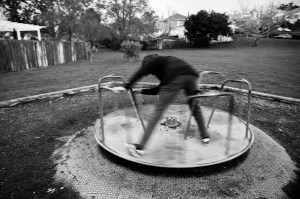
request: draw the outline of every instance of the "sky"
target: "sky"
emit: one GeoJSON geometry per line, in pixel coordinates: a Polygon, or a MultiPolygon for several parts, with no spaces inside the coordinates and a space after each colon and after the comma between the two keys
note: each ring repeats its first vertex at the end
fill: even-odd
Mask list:
{"type": "MultiPolygon", "coordinates": [[[[243,2],[244,5],[248,5],[248,7],[252,7],[260,5],[265,5],[269,4],[272,0],[148,0],[150,5],[159,17],[167,17],[173,12],[181,14],[187,16],[189,12],[189,14],[196,14],[198,11],[203,10],[209,11],[213,10],[217,12],[230,14],[240,10],[240,2],[243,2]]],[[[292,2],[300,7],[300,0],[273,0],[275,5],[286,4],[292,2]]]]}

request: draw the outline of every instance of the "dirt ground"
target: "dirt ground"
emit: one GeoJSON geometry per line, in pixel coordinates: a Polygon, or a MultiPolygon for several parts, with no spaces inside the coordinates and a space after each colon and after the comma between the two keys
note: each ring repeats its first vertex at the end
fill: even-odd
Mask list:
{"type": "MultiPolygon", "coordinates": [[[[96,92],[89,92],[76,95],[37,101],[13,107],[0,109],[0,130],[1,134],[0,141],[0,157],[1,161],[0,174],[1,183],[0,190],[0,198],[79,198],[78,193],[62,184],[53,184],[54,167],[55,166],[51,157],[53,151],[62,145],[67,140],[57,139],[64,136],[68,136],[88,127],[93,125],[98,117],[98,97],[96,92]]],[[[288,104],[258,99],[253,99],[251,111],[251,119],[250,123],[256,126],[265,132],[286,149],[287,152],[291,157],[299,166],[300,162],[300,119],[299,115],[300,109],[299,105],[288,104]]],[[[296,180],[281,188],[292,198],[297,198],[300,189],[299,184],[299,172],[296,180]]],[[[211,105],[211,101],[202,101],[203,105],[207,106],[211,105]]],[[[112,110],[114,106],[111,102],[111,106],[106,109],[106,113],[112,110]]]]}

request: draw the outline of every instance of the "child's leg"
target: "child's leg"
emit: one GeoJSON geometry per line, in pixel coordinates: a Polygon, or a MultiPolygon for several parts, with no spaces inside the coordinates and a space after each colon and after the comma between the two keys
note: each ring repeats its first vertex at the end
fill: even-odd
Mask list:
{"type": "Polygon", "coordinates": [[[209,136],[208,132],[207,131],[207,127],[206,129],[205,123],[199,103],[197,103],[197,100],[194,100],[193,105],[191,103],[190,107],[194,109],[193,112],[194,117],[196,121],[200,132],[201,138],[208,138],[209,136]]]}
{"type": "Polygon", "coordinates": [[[155,108],[155,110],[146,128],[144,136],[143,135],[140,145],[140,147],[142,150],[147,143],[156,125],[161,118],[163,114],[163,113],[169,105],[171,103],[178,92],[180,90],[181,84],[169,84],[162,86],[162,88],[160,90],[159,97],[159,101],[155,108]]]}
{"type": "MultiPolygon", "coordinates": [[[[189,103],[191,110],[193,110],[193,115],[196,121],[202,138],[206,138],[209,137],[205,123],[202,113],[200,105],[198,102],[198,100],[194,99],[195,100],[191,100],[189,103]]],[[[199,91],[197,84],[197,78],[192,76],[187,76],[185,79],[184,84],[184,88],[188,96],[197,94],[199,91]]]]}

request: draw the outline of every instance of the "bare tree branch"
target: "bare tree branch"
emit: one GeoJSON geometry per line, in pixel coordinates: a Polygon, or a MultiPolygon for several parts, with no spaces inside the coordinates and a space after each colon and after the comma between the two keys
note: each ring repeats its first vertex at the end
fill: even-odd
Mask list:
{"type": "Polygon", "coordinates": [[[234,20],[237,26],[243,31],[249,35],[254,39],[254,45],[257,45],[259,39],[263,37],[268,36],[270,32],[271,31],[278,27],[278,23],[274,22],[274,17],[277,13],[278,10],[274,8],[274,3],[270,1],[268,5],[257,7],[259,6],[255,6],[251,9],[249,9],[249,6],[245,4],[243,0],[239,0],[240,5],[241,9],[241,13],[240,14],[236,16],[235,20],[234,20]]]}

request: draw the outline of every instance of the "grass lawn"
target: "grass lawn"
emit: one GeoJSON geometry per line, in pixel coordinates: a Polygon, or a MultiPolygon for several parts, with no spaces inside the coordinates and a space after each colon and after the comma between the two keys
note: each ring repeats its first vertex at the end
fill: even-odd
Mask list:
{"type": "MultiPolygon", "coordinates": [[[[227,48],[189,49],[181,49],[157,51],[142,51],[141,59],[145,54],[154,53],[176,56],[184,59],[200,70],[210,70],[223,72],[226,78],[230,78],[243,77],[252,83],[253,90],[273,94],[289,97],[300,98],[300,40],[265,39],[261,41],[261,46],[257,47],[244,46],[240,47],[231,46],[227,48]]],[[[104,50],[95,54],[95,60],[93,64],[88,61],[83,61],[72,63],[41,69],[10,73],[0,74],[0,101],[60,90],[89,85],[96,84],[99,78],[111,74],[121,75],[126,78],[132,74],[140,65],[140,60],[130,62],[123,58],[122,53],[108,50],[104,50]]],[[[205,79],[206,83],[216,83],[220,84],[224,80],[220,80],[215,77],[211,80],[205,79]]],[[[155,81],[151,77],[143,80],[146,81],[155,81]]]]}
{"type": "MultiPolygon", "coordinates": [[[[98,117],[98,95],[94,92],[87,93],[46,100],[37,101],[8,108],[0,108],[0,198],[78,198],[77,193],[62,184],[58,185],[53,183],[53,177],[55,169],[51,156],[54,150],[65,143],[57,138],[72,135],[76,132],[93,125],[98,117]],[[49,189],[55,189],[54,193],[49,192],[49,189]]],[[[281,40],[263,40],[260,47],[234,46],[227,48],[194,49],[174,50],[162,50],[160,54],[177,56],[185,59],[200,70],[208,70],[223,71],[227,77],[244,77],[252,83],[253,90],[286,96],[300,98],[300,55],[300,40],[281,40]]],[[[98,78],[110,74],[115,74],[127,77],[139,67],[140,61],[129,62],[124,59],[121,53],[104,50],[96,54],[94,64],[84,61],[40,69],[0,75],[0,100],[4,100],[36,94],[89,85],[97,83],[98,78]]],[[[299,116],[300,106],[258,99],[253,99],[251,111],[251,123],[265,132],[277,142],[284,147],[293,160],[300,166],[300,120],[299,116]]],[[[291,183],[282,188],[293,198],[299,197],[299,174],[297,184],[291,183]]],[[[205,82],[210,83],[221,83],[217,78],[205,82]]],[[[147,77],[143,81],[157,81],[151,77],[147,77]]],[[[109,100],[110,108],[106,113],[112,110],[113,102],[109,100]]],[[[154,53],[158,51],[147,51],[142,54],[154,53]]],[[[208,100],[204,105],[212,103],[208,100]]]]}

